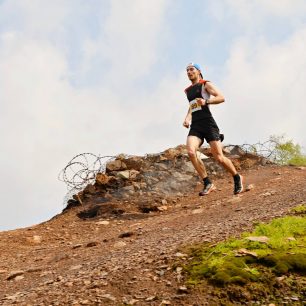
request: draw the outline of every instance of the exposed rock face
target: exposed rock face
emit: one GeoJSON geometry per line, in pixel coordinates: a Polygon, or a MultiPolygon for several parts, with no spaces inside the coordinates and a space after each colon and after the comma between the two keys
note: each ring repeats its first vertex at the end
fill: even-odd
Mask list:
{"type": "MultiPolygon", "coordinates": [[[[115,199],[121,200],[126,199],[140,203],[141,211],[148,209],[148,210],[157,209],[154,204],[156,201],[160,201],[160,197],[172,197],[181,196],[185,193],[194,189],[200,180],[189,159],[187,152],[186,146],[182,145],[177,147],[168,149],[158,154],[149,154],[143,157],[139,156],[126,157],[122,154],[118,155],[115,159],[108,162],[105,168],[105,173],[98,173],[94,184],[90,184],[82,191],[73,197],[75,202],[69,202],[67,207],[79,204],[85,205],[89,203],[91,207],[87,207],[87,212],[79,214],[81,218],[99,215],[105,211],[105,207],[98,208],[105,203],[115,199]]],[[[245,152],[238,146],[233,146],[224,149],[224,154],[231,159],[238,170],[250,168],[257,165],[262,165],[267,163],[262,157],[245,152]]],[[[213,159],[209,148],[201,149],[198,155],[204,162],[210,177],[216,176],[221,177],[225,174],[225,170],[213,159]]]]}

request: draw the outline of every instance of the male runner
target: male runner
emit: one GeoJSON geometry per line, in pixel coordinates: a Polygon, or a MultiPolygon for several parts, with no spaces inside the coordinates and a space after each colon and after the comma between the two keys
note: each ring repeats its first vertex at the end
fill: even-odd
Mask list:
{"type": "Polygon", "coordinates": [[[212,191],[216,189],[214,185],[207,174],[204,164],[201,159],[197,157],[197,151],[204,141],[204,139],[209,143],[213,157],[217,161],[230,173],[232,174],[234,181],[234,194],[240,194],[243,190],[243,177],[239,174],[237,172],[231,160],[224,156],[220,139],[219,129],[210,111],[210,107],[209,105],[221,103],[225,101],[223,94],[210,82],[203,79],[200,66],[194,63],[190,63],[186,68],[188,77],[192,84],[185,90],[185,92],[189,102],[189,109],[183,124],[184,127],[189,128],[191,122],[190,130],[187,139],[187,146],[188,154],[193,165],[199,175],[203,180],[204,186],[203,190],[198,194],[201,196],[207,195],[212,191]]]}

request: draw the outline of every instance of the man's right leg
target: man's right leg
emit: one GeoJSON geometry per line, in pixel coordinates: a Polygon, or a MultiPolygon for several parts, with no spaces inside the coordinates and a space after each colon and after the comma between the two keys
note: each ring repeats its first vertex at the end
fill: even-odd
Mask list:
{"type": "Polygon", "coordinates": [[[189,157],[195,169],[198,173],[201,178],[203,179],[208,176],[205,168],[205,166],[201,159],[199,159],[197,155],[197,151],[199,148],[202,142],[203,141],[199,138],[195,136],[188,136],[187,139],[187,149],[189,157]]]}
{"type": "Polygon", "coordinates": [[[187,148],[189,157],[195,169],[203,180],[204,188],[199,194],[201,196],[206,195],[216,188],[215,187],[210,180],[207,175],[206,169],[204,164],[202,160],[197,156],[197,151],[202,143],[201,139],[195,136],[188,136],[187,139],[187,148]]]}

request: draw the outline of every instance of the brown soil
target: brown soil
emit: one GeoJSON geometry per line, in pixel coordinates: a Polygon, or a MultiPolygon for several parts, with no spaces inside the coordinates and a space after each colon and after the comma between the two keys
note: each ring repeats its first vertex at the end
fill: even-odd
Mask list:
{"type": "MultiPolygon", "coordinates": [[[[306,170],[293,167],[266,166],[242,172],[245,178],[245,185],[254,184],[254,189],[237,196],[232,195],[232,179],[228,177],[215,180],[218,190],[205,197],[198,197],[197,190],[192,190],[186,195],[167,204],[167,210],[147,213],[140,213],[130,208],[130,213],[116,215],[108,219],[109,225],[98,224],[105,219],[82,220],[75,215],[83,207],[76,207],[44,223],[27,228],[0,233],[0,305],[7,305],[132,305],[214,305],[219,304],[213,298],[211,288],[180,290],[185,281],[172,267],[182,246],[203,241],[217,242],[232,236],[238,236],[241,232],[252,229],[255,222],[264,221],[287,214],[290,208],[306,202],[306,170]],[[19,271],[15,276],[13,271],[19,271]]],[[[129,207],[128,201],[123,202],[124,207],[129,207]]]]}

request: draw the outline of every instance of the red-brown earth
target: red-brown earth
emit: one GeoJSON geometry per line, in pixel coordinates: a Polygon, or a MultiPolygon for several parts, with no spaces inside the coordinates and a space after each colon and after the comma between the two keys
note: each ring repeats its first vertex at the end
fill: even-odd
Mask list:
{"type": "MultiPolygon", "coordinates": [[[[161,211],[142,213],[126,199],[120,202],[125,210],[125,214],[84,220],[78,218],[76,214],[85,208],[81,206],[74,207],[46,222],[26,228],[0,232],[0,305],[7,305],[146,305],[219,305],[213,293],[213,288],[208,285],[203,289],[192,288],[179,291],[185,280],[173,267],[183,246],[204,241],[217,242],[252,229],[254,224],[259,221],[264,222],[280,216],[286,215],[291,208],[306,202],[306,170],[301,167],[284,167],[269,165],[242,171],[245,179],[245,185],[254,184],[254,189],[237,196],[232,195],[232,179],[228,176],[214,180],[218,190],[202,198],[197,195],[200,185],[191,190],[184,190],[182,196],[168,199],[163,202],[161,211]]],[[[110,201],[104,205],[111,205],[110,201]]]]}

